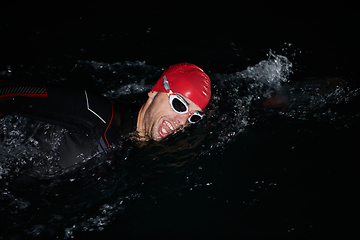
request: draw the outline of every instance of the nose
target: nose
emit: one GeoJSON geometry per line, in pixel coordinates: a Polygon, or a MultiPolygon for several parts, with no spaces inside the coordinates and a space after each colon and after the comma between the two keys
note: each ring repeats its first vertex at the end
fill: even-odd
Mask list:
{"type": "Polygon", "coordinates": [[[188,114],[184,113],[186,114],[178,114],[175,116],[175,120],[179,123],[180,126],[183,126],[187,124],[188,114]]]}

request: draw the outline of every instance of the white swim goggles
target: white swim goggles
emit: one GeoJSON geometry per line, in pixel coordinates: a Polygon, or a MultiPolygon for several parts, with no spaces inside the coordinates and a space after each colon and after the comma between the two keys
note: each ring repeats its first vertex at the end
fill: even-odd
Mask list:
{"type": "Polygon", "coordinates": [[[191,123],[195,123],[199,122],[202,119],[204,115],[202,112],[196,111],[189,111],[189,107],[187,102],[178,94],[177,93],[173,93],[166,78],[166,76],[163,76],[163,82],[169,101],[171,107],[176,113],[183,114],[188,114],[188,121],[191,123]]]}

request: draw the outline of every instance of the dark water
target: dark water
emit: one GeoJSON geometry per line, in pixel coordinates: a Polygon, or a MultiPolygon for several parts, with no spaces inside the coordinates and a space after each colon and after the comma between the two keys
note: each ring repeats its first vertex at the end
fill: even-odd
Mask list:
{"type": "Polygon", "coordinates": [[[195,6],[171,10],[164,7],[141,10],[135,7],[115,8],[107,5],[83,4],[70,6],[59,5],[57,10],[44,11],[28,3],[10,3],[6,5],[7,13],[1,17],[1,78],[49,83],[87,89],[112,99],[130,100],[144,97],[165,68],[177,62],[186,61],[197,64],[207,72],[213,83],[213,95],[204,121],[160,143],[148,142],[131,148],[118,146],[107,157],[90,159],[76,170],[64,172],[57,167],[57,148],[64,128],[16,116],[1,118],[0,171],[0,239],[58,238],[135,239],[250,239],[259,238],[298,239],[335,236],[357,236],[357,178],[359,99],[357,32],[351,28],[356,20],[353,7],[333,1],[308,5],[283,3],[244,5],[240,8],[225,6],[204,12],[195,6]],[[205,17],[197,22],[200,13],[205,17]]]}

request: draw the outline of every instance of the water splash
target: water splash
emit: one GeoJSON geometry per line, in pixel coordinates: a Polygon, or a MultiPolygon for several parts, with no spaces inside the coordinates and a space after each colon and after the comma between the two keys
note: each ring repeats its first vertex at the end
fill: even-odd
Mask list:
{"type": "Polygon", "coordinates": [[[2,142],[0,146],[0,154],[1,158],[0,163],[0,179],[11,172],[19,173],[20,174],[25,166],[30,167],[33,174],[50,175],[57,173],[60,169],[58,165],[59,159],[57,152],[63,135],[67,130],[53,125],[14,115],[15,116],[7,116],[0,119],[0,124],[2,128],[0,135],[2,142]]]}
{"type": "MultiPolygon", "coordinates": [[[[54,164],[52,169],[56,170],[56,152],[60,138],[54,133],[67,130],[44,124],[37,124],[23,118],[1,118],[0,123],[2,127],[0,150],[1,161],[0,166],[1,185],[0,190],[0,202],[9,209],[2,208],[1,213],[10,217],[18,224],[10,227],[12,233],[22,232],[32,236],[46,236],[62,238],[72,238],[84,232],[103,231],[117,219],[122,218],[121,213],[137,203],[144,204],[155,204],[160,199],[152,194],[153,188],[161,188],[161,192],[169,192],[178,194],[203,188],[211,188],[216,186],[216,179],[203,179],[199,173],[210,166],[202,166],[199,162],[207,160],[209,155],[221,154],[223,150],[249,127],[270,114],[278,114],[290,119],[307,119],[311,116],[321,120],[331,119],[335,122],[347,117],[340,113],[337,107],[351,103],[359,94],[359,89],[352,89],[338,83],[321,87],[323,83],[312,80],[300,82],[290,81],[293,63],[283,56],[270,51],[269,58],[238,72],[227,74],[213,73],[209,74],[213,84],[213,95],[206,111],[206,118],[197,126],[190,127],[177,135],[159,143],[150,142],[140,151],[130,155],[122,156],[120,149],[115,149],[109,157],[91,168],[84,165],[81,169],[52,179],[42,180],[25,190],[18,190],[11,186],[17,171],[30,162],[41,168],[42,164],[54,164]],[[271,109],[264,107],[263,100],[280,94],[287,95],[288,109],[271,109]],[[151,185],[154,180],[162,177],[167,171],[174,175],[179,174],[186,177],[179,179],[166,179],[170,181],[162,181],[161,186],[149,187],[144,191],[143,186],[151,185]],[[30,128],[34,134],[26,134],[30,128]],[[33,216],[31,209],[39,214],[33,216]],[[171,180],[182,183],[171,184],[171,180]],[[116,159],[115,163],[111,163],[111,158],[116,159]]],[[[95,84],[99,93],[110,98],[119,98],[138,95],[149,90],[162,72],[163,68],[148,65],[144,62],[131,62],[107,64],[93,61],[78,61],[68,78],[80,75],[88,76],[93,81],[87,84],[95,84]]],[[[273,182],[256,182],[251,195],[243,201],[248,205],[257,205],[252,202],[258,200],[264,187],[268,188],[273,182]]]]}
{"type": "Polygon", "coordinates": [[[248,67],[246,70],[236,73],[237,77],[241,78],[241,79],[253,81],[259,83],[265,83],[267,87],[274,87],[279,90],[281,83],[289,81],[289,76],[292,72],[292,68],[293,64],[289,61],[287,57],[275,54],[270,50],[268,54],[269,57],[268,60],[264,60],[253,66],[248,67]]]}
{"type": "Polygon", "coordinates": [[[254,66],[249,67],[242,71],[231,74],[213,74],[209,76],[214,84],[214,90],[209,109],[209,124],[213,143],[210,148],[222,146],[245,130],[246,126],[254,124],[259,115],[253,115],[252,111],[263,108],[262,100],[271,96],[280,91],[283,83],[289,82],[289,77],[292,72],[292,63],[284,56],[274,54],[270,51],[268,60],[263,60],[254,66]]]}

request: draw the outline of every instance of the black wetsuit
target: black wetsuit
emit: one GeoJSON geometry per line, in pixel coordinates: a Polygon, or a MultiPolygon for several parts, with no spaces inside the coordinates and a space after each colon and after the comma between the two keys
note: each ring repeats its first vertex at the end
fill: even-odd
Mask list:
{"type": "Polygon", "coordinates": [[[78,91],[55,87],[47,86],[36,83],[28,83],[4,80],[0,80],[0,118],[10,114],[16,114],[37,119],[46,122],[62,126],[67,129],[62,140],[59,148],[60,166],[66,168],[75,164],[83,160],[84,158],[92,156],[98,152],[103,154],[108,150],[111,145],[116,145],[120,137],[136,131],[137,113],[138,113],[140,104],[131,105],[122,103],[114,104],[105,98],[90,93],[85,90],[78,91]]]}

